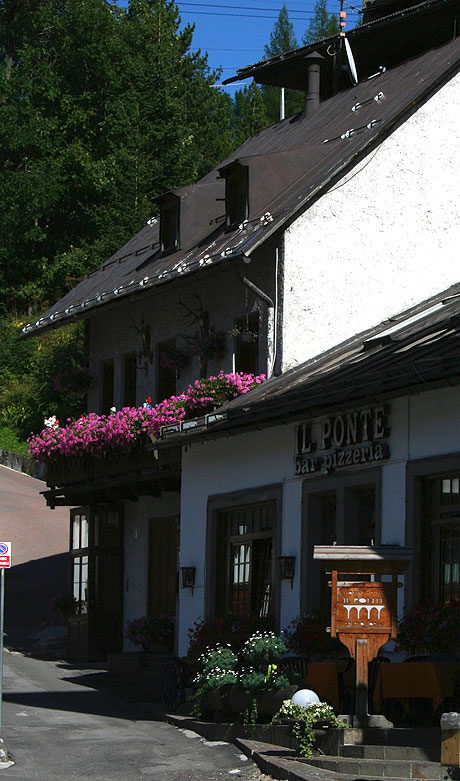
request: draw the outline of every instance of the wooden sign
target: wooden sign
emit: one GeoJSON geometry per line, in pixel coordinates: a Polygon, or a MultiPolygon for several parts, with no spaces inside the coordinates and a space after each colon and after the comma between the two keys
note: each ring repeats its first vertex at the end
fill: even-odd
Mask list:
{"type": "Polygon", "coordinates": [[[394,630],[393,591],[393,583],[357,582],[344,585],[338,585],[337,592],[337,601],[335,621],[335,628],[337,633],[361,633],[365,632],[393,634],[394,630]]]}
{"type": "Polygon", "coordinates": [[[315,546],[314,558],[320,560],[331,573],[331,637],[337,637],[347,648],[350,654],[356,661],[355,719],[357,724],[364,725],[368,717],[368,663],[377,656],[379,649],[391,638],[396,639],[396,627],[398,575],[404,571],[412,556],[412,551],[394,546],[315,546]],[[378,582],[366,580],[357,582],[338,582],[338,573],[369,578],[369,574],[376,576],[391,575],[391,582],[378,582]]]}
{"type": "Polygon", "coordinates": [[[351,656],[355,658],[357,638],[367,640],[368,652],[368,662],[377,655],[379,649],[391,638],[396,638],[395,584],[391,582],[387,583],[375,582],[358,582],[337,585],[331,613],[331,637],[337,637],[348,649],[351,656]]]}

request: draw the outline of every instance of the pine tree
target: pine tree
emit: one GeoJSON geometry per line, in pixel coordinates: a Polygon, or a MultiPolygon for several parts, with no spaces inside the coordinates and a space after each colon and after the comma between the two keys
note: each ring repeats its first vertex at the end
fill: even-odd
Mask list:
{"type": "MultiPolygon", "coordinates": [[[[298,46],[292,23],[290,22],[286,4],[283,4],[277,20],[272,31],[269,44],[265,44],[264,51],[266,58],[271,58],[292,50],[296,49],[298,46]]],[[[265,102],[267,115],[270,124],[278,122],[280,117],[280,88],[271,86],[262,86],[262,94],[265,102]]],[[[290,116],[302,110],[303,106],[303,96],[299,91],[286,89],[285,92],[285,115],[290,116]]]]}
{"type": "Polygon", "coordinates": [[[234,97],[233,113],[234,117],[234,144],[237,146],[241,145],[247,138],[256,134],[268,126],[269,122],[267,118],[266,107],[261,91],[255,83],[253,81],[242,90],[237,90],[234,97]]]}
{"type": "Polygon", "coordinates": [[[206,55],[189,53],[194,29],[189,24],[181,31],[177,7],[169,0],[131,0],[126,10],[104,0],[0,0],[0,307],[36,310],[63,294],[80,277],[97,266],[146,223],[153,211],[152,198],[171,188],[193,182],[229,153],[231,146],[230,123],[231,99],[213,86],[218,75],[209,70],[206,55]],[[223,131],[218,122],[220,114],[227,118],[228,132],[223,131]]]}
{"type": "Polygon", "coordinates": [[[307,45],[335,35],[339,32],[339,25],[337,15],[328,12],[327,7],[326,0],[316,0],[313,12],[313,16],[308,26],[303,38],[303,43],[307,45]]]}

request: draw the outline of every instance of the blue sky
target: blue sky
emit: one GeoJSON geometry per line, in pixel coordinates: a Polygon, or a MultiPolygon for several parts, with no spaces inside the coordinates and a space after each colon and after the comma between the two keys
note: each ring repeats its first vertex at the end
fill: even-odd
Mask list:
{"type": "MultiPolygon", "coordinates": [[[[196,0],[188,0],[177,3],[183,24],[195,22],[195,31],[193,39],[193,48],[208,52],[208,61],[211,69],[222,68],[221,80],[235,75],[237,69],[258,61],[264,58],[264,45],[268,43],[276,20],[283,4],[282,0],[237,0],[237,4],[229,0],[219,3],[215,0],[204,0],[200,3],[196,0]]],[[[315,0],[286,0],[287,9],[299,44],[311,18],[315,0]]],[[[347,12],[347,30],[357,23],[358,14],[344,3],[344,8],[347,12]]],[[[339,13],[339,0],[328,0],[328,8],[330,12],[339,13]]],[[[127,0],[118,0],[121,6],[129,5],[127,0]]],[[[226,89],[232,96],[235,91],[234,87],[230,87],[226,89]]],[[[362,5],[351,0],[353,6],[362,5]]]]}

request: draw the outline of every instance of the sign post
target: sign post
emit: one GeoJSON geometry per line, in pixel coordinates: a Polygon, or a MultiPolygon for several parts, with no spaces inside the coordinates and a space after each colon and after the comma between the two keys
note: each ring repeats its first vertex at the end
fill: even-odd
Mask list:
{"type": "Polygon", "coordinates": [[[5,569],[11,567],[11,542],[0,542],[0,738],[2,733],[2,712],[3,690],[3,646],[4,624],[4,595],[5,591],[4,587],[5,581],[5,569]]]}
{"type": "Polygon", "coordinates": [[[337,637],[347,648],[356,665],[355,720],[357,725],[365,726],[368,720],[368,665],[377,655],[381,647],[391,638],[396,639],[397,599],[398,575],[403,573],[414,555],[412,549],[395,546],[314,546],[314,559],[319,560],[331,575],[331,637],[337,637]],[[391,580],[382,583],[369,576],[391,575],[391,580]],[[339,575],[362,576],[357,580],[349,581],[339,580],[339,575]]]}

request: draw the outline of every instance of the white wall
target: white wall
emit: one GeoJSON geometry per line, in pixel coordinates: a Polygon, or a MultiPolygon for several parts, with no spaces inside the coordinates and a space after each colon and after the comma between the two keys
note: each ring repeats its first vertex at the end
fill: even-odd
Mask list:
{"type": "MultiPolygon", "coordinates": [[[[204,615],[205,548],[207,507],[208,497],[249,488],[255,488],[278,483],[287,483],[291,481],[293,466],[292,458],[294,445],[293,428],[285,426],[204,443],[193,444],[183,453],[181,500],[181,533],[180,554],[181,566],[196,566],[196,585],[193,596],[188,588],[180,591],[180,617],[179,654],[184,654],[188,648],[187,632],[195,619],[204,615]]],[[[296,505],[286,501],[292,524],[296,505]]],[[[283,545],[289,546],[289,540],[283,538],[283,545]]],[[[283,517],[285,512],[285,505],[283,501],[283,517]]]]}
{"type": "Polygon", "coordinates": [[[327,193],[288,229],[285,235],[285,267],[283,371],[459,281],[458,252],[460,241],[458,156],[460,145],[460,126],[458,120],[460,101],[460,77],[458,74],[350,173],[327,193]]]}
{"type": "MultiPolygon", "coordinates": [[[[197,584],[193,594],[189,589],[180,591],[179,655],[185,654],[188,646],[187,630],[204,612],[206,520],[208,497],[240,490],[276,484],[282,484],[282,552],[287,555],[296,554],[296,571],[292,590],[288,581],[281,583],[281,607],[280,623],[283,628],[300,612],[300,550],[303,477],[294,477],[295,424],[291,424],[190,445],[183,457],[181,508],[181,564],[197,567],[197,584]]],[[[381,542],[405,545],[406,500],[406,468],[408,460],[460,452],[460,388],[446,388],[391,400],[389,420],[390,432],[389,440],[390,458],[381,464],[382,512],[381,542]]],[[[340,472],[353,474],[353,467],[340,472]]],[[[375,464],[369,463],[368,467],[374,470],[375,464]]]]}

